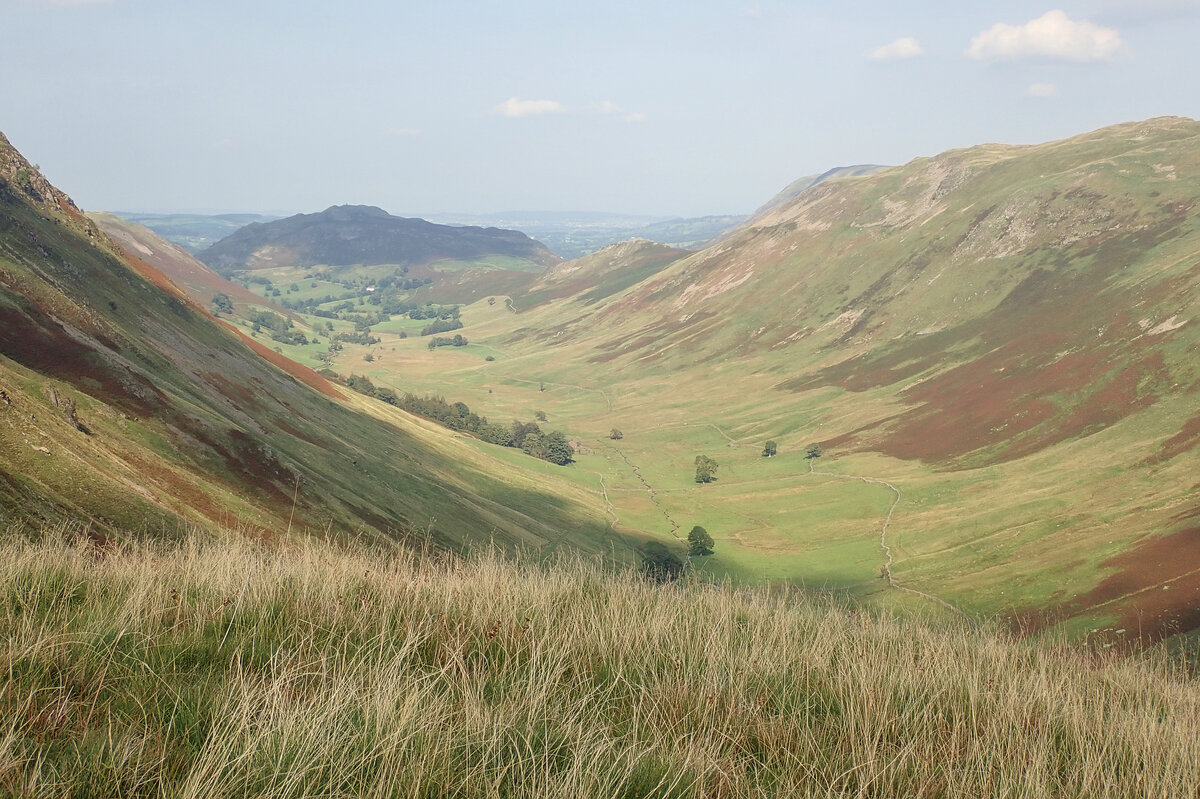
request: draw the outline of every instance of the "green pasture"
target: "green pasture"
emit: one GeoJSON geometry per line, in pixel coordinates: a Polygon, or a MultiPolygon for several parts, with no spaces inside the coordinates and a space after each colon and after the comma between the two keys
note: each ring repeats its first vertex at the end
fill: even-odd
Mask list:
{"type": "MultiPolygon", "coordinates": [[[[537,410],[547,414],[546,427],[563,430],[580,448],[576,463],[565,469],[542,463],[529,468],[573,482],[598,516],[612,521],[599,488],[602,474],[619,531],[654,538],[677,547],[668,516],[684,537],[693,524],[703,525],[716,540],[716,555],[694,561],[707,577],[753,583],[782,583],[863,593],[890,606],[945,612],[925,600],[882,590],[880,529],[896,495],[883,482],[902,492],[887,534],[897,583],[944,598],[976,615],[989,616],[1019,609],[1020,602],[1063,601],[1085,592],[1113,572],[1103,563],[1127,547],[1135,533],[1119,529],[1131,506],[1177,495],[1188,474],[1174,463],[1157,472],[1131,468],[1132,453],[1146,451],[1146,437],[1163,428],[1161,415],[1176,415],[1180,426],[1195,411],[1163,404],[1087,439],[1063,443],[1017,462],[968,469],[900,460],[868,451],[854,440],[832,447],[809,468],[805,447],[861,430],[868,441],[873,427],[907,411],[894,386],[856,392],[834,387],[799,392],[779,389],[782,383],[827,357],[803,347],[715,359],[701,368],[677,369],[659,357],[596,359],[601,343],[581,336],[547,334],[572,316],[573,309],[539,307],[515,315],[499,297],[465,306],[461,314],[469,347],[428,350],[418,322],[397,319],[372,329],[382,340],[370,365],[361,360],[368,348],[347,344],[333,367],[340,373],[369,374],[377,384],[464,402],[491,421],[531,420],[537,410]],[[694,458],[702,453],[718,461],[717,481],[703,486],[694,483],[694,458]],[[760,456],[766,440],[777,441],[777,457],[760,456]],[[608,438],[613,427],[623,432],[620,441],[608,438]]],[[[628,330],[617,323],[605,338],[635,340],[640,333],[632,321],[628,330]]],[[[501,461],[522,463],[527,457],[513,449],[496,454],[501,461]]],[[[1167,507],[1158,510],[1166,525],[1167,507]]]]}

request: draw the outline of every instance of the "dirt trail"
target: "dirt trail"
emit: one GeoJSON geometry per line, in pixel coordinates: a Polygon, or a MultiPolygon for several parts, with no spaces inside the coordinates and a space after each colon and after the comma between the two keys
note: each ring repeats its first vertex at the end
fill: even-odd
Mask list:
{"type": "Polygon", "coordinates": [[[606,402],[607,411],[611,413],[613,406],[612,401],[608,393],[600,389],[590,388],[578,385],[558,383],[548,381],[532,380],[514,377],[510,375],[501,375],[504,379],[519,383],[536,384],[542,386],[554,386],[565,388],[575,389],[583,392],[600,394],[606,402]]]}
{"type": "Polygon", "coordinates": [[[856,480],[869,484],[883,486],[893,492],[894,498],[887,512],[880,530],[880,545],[885,558],[881,568],[883,575],[892,589],[931,601],[958,615],[969,622],[975,621],[962,610],[938,596],[904,586],[897,582],[892,571],[894,560],[891,547],[887,542],[887,535],[895,510],[902,498],[902,492],[892,484],[880,479],[855,475],[847,475],[830,472],[816,472],[814,464],[815,458],[809,458],[810,475],[827,477],[839,479],[856,480]]]}
{"type": "Polygon", "coordinates": [[[652,502],[664,517],[670,526],[669,533],[684,549],[686,568],[694,569],[691,559],[690,546],[679,534],[680,526],[658,499],[657,492],[649,483],[641,472],[640,467],[629,459],[622,450],[614,446],[609,445],[612,450],[616,452],[629,467],[644,487],[652,502]]]}

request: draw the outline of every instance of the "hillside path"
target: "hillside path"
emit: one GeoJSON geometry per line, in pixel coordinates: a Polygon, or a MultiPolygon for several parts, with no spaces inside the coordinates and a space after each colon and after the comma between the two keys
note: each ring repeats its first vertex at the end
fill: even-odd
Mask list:
{"type": "Polygon", "coordinates": [[[889,507],[880,530],[880,546],[885,558],[881,568],[883,575],[892,589],[931,601],[956,614],[968,621],[974,623],[974,619],[957,607],[938,596],[904,586],[897,582],[892,571],[894,560],[891,547],[887,541],[887,536],[895,510],[903,498],[901,491],[891,483],[877,478],[855,475],[847,475],[830,472],[816,472],[814,464],[815,458],[809,458],[810,475],[830,477],[839,479],[856,480],[869,484],[884,486],[894,493],[894,498],[889,507]]]}
{"type": "Polygon", "coordinates": [[[535,380],[514,377],[510,375],[501,375],[507,380],[518,383],[523,383],[574,389],[587,393],[595,393],[600,395],[606,403],[607,411],[611,412],[613,408],[613,404],[611,398],[608,393],[600,389],[590,388],[579,385],[559,383],[549,381],[535,380]]]}

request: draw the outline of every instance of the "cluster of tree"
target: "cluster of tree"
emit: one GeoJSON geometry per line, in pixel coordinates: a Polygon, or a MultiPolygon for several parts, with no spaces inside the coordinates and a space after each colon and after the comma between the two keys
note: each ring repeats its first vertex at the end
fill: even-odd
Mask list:
{"type": "Polygon", "coordinates": [[[394,394],[390,389],[376,387],[369,377],[352,374],[344,381],[348,387],[357,392],[368,396],[383,399],[379,392],[384,391],[394,394]]]}
{"type": "Polygon", "coordinates": [[[324,298],[311,298],[294,300],[292,299],[283,299],[281,303],[284,307],[318,315],[318,311],[328,314],[332,314],[332,311],[326,311],[317,307],[323,304],[335,302],[338,298],[327,294],[324,298]]]}
{"type": "Polygon", "coordinates": [[[232,313],[234,309],[234,305],[230,296],[223,292],[219,292],[212,298],[212,309],[214,314],[225,313],[232,313]]]}
{"type": "Polygon", "coordinates": [[[380,343],[381,339],[370,334],[368,330],[357,330],[353,332],[339,332],[335,333],[331,336],[331,340],[335,342],[344,342],[358,344],[366,346],[372,346],[380,343]]]}
{"type": "Polygon", "coordinates": [[[459,306],[434,306],[430,303],[425,306],[412,307],[408,312],[409,318],[414,320],[431,319],[439,319],[443,320],[458,319],[460,315],[460,310],[459,306]]]}
{"type": "Polygon", "coordinates": [[[777,443],[773,440],[768,440],[765,444],[762,453],[762,457],[774,457],[777,453],[777,443]]]}
{"type": "Polygon", "coordinates": [[[254,333],[258,333],[264,330],[268,331],[272,339],[281,343],[297,345],[308,345],[308,340],[304,333],[294,330],[294,324],[291,319],[268,311],[256,310],[251,312],[249,319],[254,333]]]}
{"type": "Polygon", "coordinates": [[[641,547],[641,572],[647,579],[657,583],[667,583],[678,579],[682,576],[685,566],[684,561],[674,552],[665,545],[657,541],[649,541],[641,547]]]}
{"type": "Polygon", "coordinates": [[[419,334],[423,336],[460,329],[464,326],[459,318],[455,317],[448,319],[437,319],[430,324],[423,327],[419,334]]]}
{"type": "MultiPolygon", "coordinates": [[[[686,565],[683,559],[670,548],[658,541],[649,541],[640,548],[641,562],[640,570],[644,577],[656,583],[667,583],[678,579],[683,575],[686,565]]],[[[687,537],[689,556],[705,556],[713,554],[714,541],[703,526],[697,525],[692,528],[687,537]]]]}
{"type": "MultiPolygon", "coordinates": [[[[367,376],[352,375],[343,381],[349,388],[438,423],[450,429],[472,435],[484,441],[502,446],[518,448],[532,456],[559,465],[565,465],[572,462],[575,451],[563,433],[557,430],[543,431],[537,423],[514,421],[509,425],[496,424],[475,413],[463,402],[451,403],[441,396],[420,396],[407,392],[401,395],[386,387],[377,387],[367,376]]],[[[337,376],[323,369],[322,374],[337,376]]]]}
{"type": "MultiPolygon", "coordinates": [[[[378,291],[371,295],[370,302],[376,304],[389,313],[395,315],[408,315],[415,309],[424,307],[407,299],[407,294],[393,289],[382,292],[378,291]]],[[[431,283],[432,279],[413,279],[407,282],[412,283],[412,289],[431,283]]]]}
{"type": "Polygon", "coordinates": [[[565,465],[572,462],[575,451],[561,431],[554,430],[544,433],[536,423],[527,423],[513,422],[513,445],[520,448],[531,456],[560,465],[565,465]]]}
{"type": "MultiPolygon", "coordinates": [[[[381,279],[376,284],[376,295],[387,293],[391,291],[411,291],[433,282],[431,278],[409,278],[400,273],[395,273],[381,279]]],[[[407,270],[407,266],[402,269],[407,270]]]]}
{"type": "Polygon", "coordinates": [[[694,462],[695,468],[695,481],[699,483],[710,483],[717,479],[716,474],[718,467],[718,463],[713,459],[705,455],[697,455],[694,462]]]}
{"type": "Polygon", "coordinates": [[[468,339],[459,334],[452,337],[441,337],[435,336],[430,339],[428,345],[428,349],[433,350],[439,347],[446,346],[453,346],[458,347],[465,346],[469,343],[468,339]]]}

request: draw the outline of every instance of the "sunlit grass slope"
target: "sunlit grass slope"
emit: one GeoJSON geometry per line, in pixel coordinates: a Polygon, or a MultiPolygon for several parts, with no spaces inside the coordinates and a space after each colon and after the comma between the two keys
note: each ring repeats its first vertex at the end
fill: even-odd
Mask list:
{"type": "Polygon", "coordinates": [[[1193,795],[1200,778],[1200,687],[1177,664],[1089,657],[1083,650],[1026,643],[961,627],[925,627],[791,594],[721,589],[699,584],[660,587],[573,558],[538,569],[484,554],[470,559],[431,559],[400,548],[343,550],[315,542],[277,549],[260,548],[240,536],[98,550],[60,528],[35,541],[4,533],[0,559],[0,792],[20,797],[119,796],[800,797],[1176,797],[1193,795]]]}
{"type": "MultiPolygon", "coordinates": [[[[710,575],[828,587],[891,602],[898,596],[879,578],[883,513],[898,498],[887,534],[895,580],[983,617],[1005,615],[1031,628],[1065,623],[1072,634],[1157,640],[1200,625],[1200,422],[1196,399],[1200,381],[1200,123],[1168,118],[1122,125],[1030,148],[987,145],[920,159],[872,176],[826,182],[771,210],[703,252],[674,259],[644,242],[611,249],[551,270],[523,296],[462,309],[468,348],[430,353],[420,338],[383,337],[370,373],[379,384],[444,394],[491,418],[527,418],[536,408],[583,445],[576,472],[605,487],[619,524],[673,543],[670,525],[704,525],[718,544],[701,566],[710,575]],[[715,484],[694,484],[691,463],[701,453],[721,464],[715,484]],[[827,452],[812,475],[802,454],[812,441],[827,452]],[[778,457],[759,457],[766,440],[778,441],[778,457]]],[[[336,365],[339,371],[362,368],[363,351],[348,349],[336,365]]]]}

